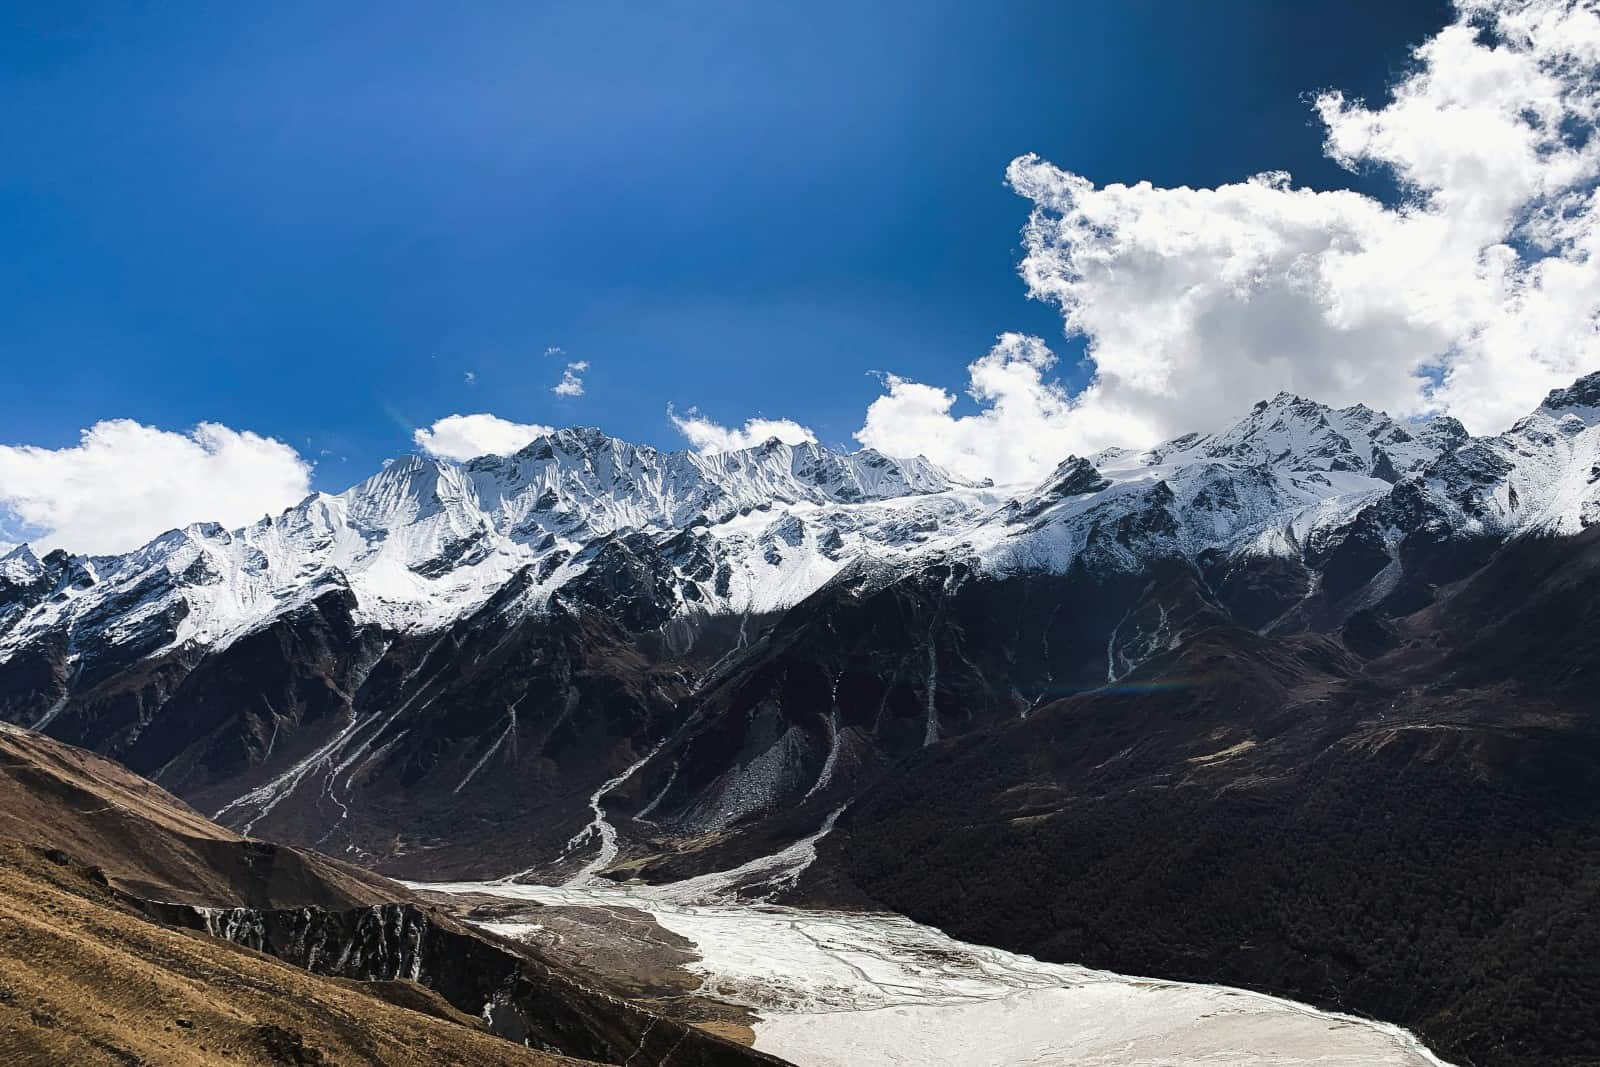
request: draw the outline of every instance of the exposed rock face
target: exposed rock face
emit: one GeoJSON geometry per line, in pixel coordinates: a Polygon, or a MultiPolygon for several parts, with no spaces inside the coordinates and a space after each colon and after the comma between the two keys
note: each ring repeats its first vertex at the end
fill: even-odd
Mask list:
{"type": "Polygon", "coordinates": [[[401,980],[420,983],[463,1012],[483,1019],[491,1033],[522,1045],[602,1063],[661,1062],[706,1067],[781,1063],[776,1059],[711,1036],[687,1024],[656,1015],[584,986],[515,950],[445,923],[415,904],[395,903],[339,912],[317,909],[204,908],[153,904],[147,907],[165,922],[188,927],[273,956],[323,976],[378,982],[401,980]]]}
{"type": "Polygon", "coordinates": [[[1349,617],[1337,635],[1263,636],[1215,617],[1111,686],[1043,705],[1027,717],[912,753],[854,799],[821,849],[805,888],[819,899],[859,899],[904,912],[962,937],[1050,958],[1197,980],[1241,984],[1402,1023],[1451,1063],[1585,1065],[1600,1056],[1600,1033],[1585,1005],[1600,974],[1589,962],[1600,948],[1589,914],[1600,885],[1600,728],[1592,696],[1600,671],[1593,635],[1600,620],[1600,530],[1574,537],[1519,540],[1419,613],[1397,618],[1369,608],[1349,617]]]}
{"type": "Polygon", "coordinates": [[[425,987],[412,982],[358,983],[323,978],[223,941],[164,926],[130,907],[126,897],[105,884],[103,871],[77,863],[62,850],[35,848],[0,839],[0,904],[6,951],[0,954],[0,1061],[10,1064],[65,1064],[104,1067],[133,1064],[198,1065],[222,1062],[330,1067],[335,1064],[381,1063],[388,1067],[437,1067],[442,1063],[470,1063],[478,1067],[571,1067],[576,1061],[518,1045],[489,1033],[481,1020],[461,1013],[425,987]]]}

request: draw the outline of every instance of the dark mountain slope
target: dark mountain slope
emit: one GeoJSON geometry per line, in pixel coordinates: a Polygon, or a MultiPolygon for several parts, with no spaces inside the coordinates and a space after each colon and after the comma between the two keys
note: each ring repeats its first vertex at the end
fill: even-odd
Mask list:
{"type": "Polygon", "coordinates": [[[593,608],[578,604],[506,622],[498,602],[430,637],[394,638],[349,624],[342,598],[329,595],[200,660],[166,698],[162,715],[126,747],[113,746],[131,765],[220,819],[248,833],[304,842],[401,875],[507,872],[557,851],[586,807],[593,785],[629,765],[678,724],[675,701],[687,691],[681,669],[652,663],[636,638],[593,608]]]}
{"type": "Polygon", "coordinates": [[[1368,661],[1351,652],[1349,636],[1272,639],[1229,626],[1209,627],[1115,686],[1050,704],[1031,717],[918,752],[852,804],[823,848],[811,892],[873,901],[972,940],[1117,970],[1243,985],[1402,1023],[1451,1061],[1476,1064],[1588,1064],[1600,1061],[1597,901],[1600,897],[1600,720],[1587,679],[1594,664],[1592,606],[1600,601],[1595,537],[1519,542],[1429,610],[1397,621],[1366,620],[1386,647],[1368,661]]]}
{"type": "Polygon", "coordinates": [[[614,793],[610,809],[620,815],[648,812],[648,823],[630,828],[640,837],[657,836],[659,855],[641,870],[651,880],[726,868],[815,829],[828,812],[886,773],[898,773],[896,762],[942,739],[1025,719],[1056,694],[1094,689],[1106,683],[1108,652],[1130,658],[1149,654],[1187,629],[1223,618],[1194,568],[1183,561],[1157,561],[1145,574],[1102,576],[1078,566],[1063,574],[980,581],[958,562],[935,567],[880,588],[840,581],[791,611],[684,703],[685,728],[614,793]],[[687,841],[687,851],[677,852],[673,841],[687,841]]]}

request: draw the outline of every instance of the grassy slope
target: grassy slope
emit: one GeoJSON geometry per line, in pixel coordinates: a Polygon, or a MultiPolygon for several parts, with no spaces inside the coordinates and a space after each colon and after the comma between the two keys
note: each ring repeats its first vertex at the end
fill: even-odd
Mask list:
{"type": "Polygon", "coordinates": [[[0,845],[0,1062],[11,1064],[193,1064],[548,1065],[577,1062],[524,1049],[481,1031],[478,1022],[452,1009],[425,989],[324,979],[229,943],[157,925],[130,909],[86,867],[52,861],[34,848],[10,842],[0,845]],[[386,995],[407,1004],[406,1008],[381,998],[386,995]]]}

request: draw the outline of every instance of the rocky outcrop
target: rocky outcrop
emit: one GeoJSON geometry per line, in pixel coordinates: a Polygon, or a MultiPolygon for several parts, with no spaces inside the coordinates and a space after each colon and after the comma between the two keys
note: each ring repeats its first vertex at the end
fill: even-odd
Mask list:
{"type": "Polygon", "coordinates": [[[207,908],[149,903],[146,910],[163,922],[200,931],[287,961],[318,975],[371,982],[408,981],[423,985],[466,1014],[483,1019],[492,1034],[529,1047],[605,1064],[669,1063],[683,1067],[741,1067],[782,1062],[645,1010],[615,997],[590,989],[515,950],[460,928],[414,904],[396,903],[342,911],[306,909],[207,908]]]}
{"type": "MultiPolygon", "coordinates": [[[[76,928],[69,960],[33,980],[54,989],[63,980],[89,982],[79,970],[114,956],[122,967],[159,969],[194,954],[186,947],[163,946],[155,928],[124,934],[120,945],[99,944],[106,928],[127,924],[130,907],[161,924],[192,930],[275,957],[315,975],[374,984],[374,997],[434,1016],[447,1004],[499,1037],[530,1048],[602,1063],[661,1062],[712,1067],[780,1062],[660,1015],[595,987],[519,945],[468,930],[422,904],[406,887],[306,850],[241,838],[110,760],[20,728],[0,725],[0,872],[0,907],[11,942],[39,932],[29,907],[12,896],[43,893],[33,869],[71,896],[70,908],[88,908],[99,917],[76,928]]],[[[217,981],[213,1009],[252,983],[217,981]]],[[[328,1042],[331,1033],[301,1034],[308,1049],[328,1042]]],[[[244,1018],[254,995],[243,997],[229,1019],[244,1018]]],[[[23,951],[24,972],[39,960],[23,951]]],[[[333,987],[309,984],[320,996],[333,987]]]]}

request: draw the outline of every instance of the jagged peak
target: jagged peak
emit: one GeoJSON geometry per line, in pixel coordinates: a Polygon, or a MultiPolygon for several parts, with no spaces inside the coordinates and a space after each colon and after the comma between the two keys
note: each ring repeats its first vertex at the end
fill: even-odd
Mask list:
{"type": "MultiPolygon", "coordinates": [[[[380,488],[417,480],[419,476],[425,479],[435,479],[460,468],[452,461],[414,453],[386,459],[380,470],[352,486],[339,496],[350,498],[368,494],[380,488]]],[[[313,493],[303,504],[320,495],[313,493]]]]}
{"type": "Polygon", "coordinates": [[[1313,399],[1285,391],[1281,391],[1269,400],[1258,402],[1241,421],[1248,421],[1253,417],[1266,413],[1288,413],[1303,417],[1325,417],[1334,413],[1336,409],[1313,399]]]}
{"type": "Polygon", "coordinates": [[[78,557],[62,548],[57,548],[48,552],[41,559],[41,563],[48,567],[59,567],[67,565],[78,557]]]}
{"type": "MultiPolygon", "coordinates": [[[[904,483],[901,491],[908,494],[932,492],[953,486],[984,485],[955,476],[924,456],[895,457],[867,447],[850,453],[812,440],[790,444],[775,436],[740,449],[703,453],[687,449],[664,451],[611,436],[595,426],[563,427],[537,437],[510,455],[486,455],[459,462],[412,455],[391,460],[382,473],[392,476],[415,474],[430,464],[462,470],[470,476],[484,476],[507,487],[531,478],[541,464],[545,469],[600,463],[603,455],[612,475],[630,478],[624,471],[636,467],[656,476],[675,471],[677,476],[730,477],[758,475],[767,479],[814,473],[823,468],[849,483],[879,480],[886,474],[897,474],[904,483]]],[[[343,495],[361,495],[360,485],[343,495]]]]}
{"type": "Polygon", "coordinates": [[[1419,469],[1466,439],[1465,430],[1454,419],[1434,425],[1399,422],[1387,413],[1360,402],[1338,409],[1285,390],[1270,399],[1257,402],[1246,415],[1213,434],[1187,434],[1145,452],[1139,461],[1148,467],[1203,459],[1265,464],[1305,472],[1323,471],[1361,474],[1391,483],[1419,469]]]}
{"type": "Polygon", "coordinates": [[[1070,455],[1057,466],[1036,491],[1036,495],[1047,495],[1059,497],[1073,496],[1100,491],[1111,484],[1090,460],[1074,455],[1070,455]]]}
{"type": "Polygon", "coordinates": [[[1297,508],[1380,493],[1382,481],[1400,485],[1446,453],[1464,451],[1455,468],[1434,467],[1440,481],[1485,487],[1481,509],[1502,506],[1490,496],[1503,472],[1468,470],[1471,440],[1514,466],[1550,442],[1551,453],[1516,476],[1513,522],[1558,489],[1574,498],[1561,513],[1586,517],[1589,459],[1567,489],[1557,476],[1578,468],[1557,452],[1592,420],[1585,407],[1600,405],[1600,373],[1551,394],[1522,437],[1472,440],[1454,418],[1402,423],[1361,403],[1334,409],[1284,390],[1216,433],[1184,435],[1141,455],[1112,448],[1089,457],[1067,456],[1029,496],[1004,506],[986,494],[944,491],[974,486],[922,456],[895,458],[870,447],[851,452],[813,440],[789,444],[775,437],[729,452],[660,451],[581,426],[552,430],[513,454],[456,461],[415,454],[396,457],[375,474],[337,496],[315,493],[281,515],[231,533],[207,522],[172,531],[124,558],[34,557],[27,546],[7,547],[0,568],[62,582],[63,596],[39,601],[39,618],[76,617],[151,578],[157,562],[183,581],[141,588],[139,611],[180,596],[188,607],[180,633],[216,641],[275,611],[337,571],[371,618],[403,629],[442,625],[535,562],[539,597],[546,597],[585,566],[584,546],[606,537],[664,538],[693,531],[692,548],[705,556],[664,581],[700,583],[698,603],[714,610],[737,604],[779,604],[844,566],[962,544],[1038,566],[1080,550],[1093,523],[1151,523],[1175,544],[1214,546],[1297,508]],[[1009,532],[977,531],[996,514],[1009,532]],[[1538,463],[1550,493],[1529,481],[1538,463]],[[1053,532],[1035,543],[1027,539],[1048,526],[1053,532]]]}
{"type": "Polygon", "coordinates": [[[654,448],[613,437],[596,426],[572,426],[558,429],[552,433],[536,440],[546,440],[568,452],[591,454],[609,450],[615,453],[633,453],[653,455],[657,454],[654,448]]]}
{"type": "Polygon", "coordinates": [[[1600,370],[1576,379],[1570,387],[1551,390],[1541,404],[1542,408],[1554,411],[1573,408],[1600,408],[1600,370]]]}
{"type": "Polygon", "coordinates": [[[1413,435],[1418,439],[1440,447],[1441,451],[1448,451],[1469,439],[1470,435],[1461,421],[1448,415],[1439,415],[1428,419],[1415,428],[1413,435]]]}
{"type": "Polygon", "coordinates": [[[19,561],[37,564],[38,560],[29,543],[24,542],[13,547],[0,557],[0,563],[19,561]]]}
{"type": "Polygon", "coordinates": [[[1251,414],[1270,410],[1293,409],[1312,409],[1325,412],[1333,410],[1328,406],[1287,390],[1281,390],[1271,398],[1258,401],[1252,407],[1251,414]]]}
{"type": "Polygon", "coordinates": [[[33,582],[43,575],[46,569],[27,543],[23,543],[12,548],[0,557],[0,580],[18,584],[25,584],[33,582]]]}
{"type": "Polygon", "coordinates": [[[182,530],[187,534],[198,539],[213,540],[228,538],[229,533],[222,524],[212,521],[201,521],[188,524],[182,530]]]}

